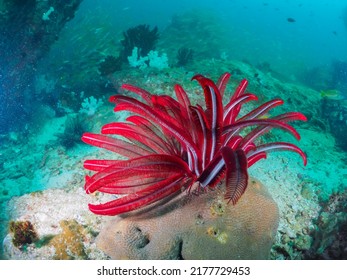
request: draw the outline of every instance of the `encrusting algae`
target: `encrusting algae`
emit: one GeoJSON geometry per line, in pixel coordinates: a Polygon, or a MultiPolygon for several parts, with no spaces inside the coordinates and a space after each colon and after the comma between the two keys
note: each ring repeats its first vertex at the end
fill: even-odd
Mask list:
{"type": "Polygon", "coordinates": [[[9,226],[9,230],[13,237],[12,238],[12,243],[17,247],[21,249],[25,246],[25,245],[30,244],[38,240],[38,236],[36,231],[34,227],[30,221],[10,221],[9,226]]]}
{"type": "Polygon", "coordinates": [[[61,229],[62,227],[62,232],[54,237],[48,244],[55,248],[55,254],[54,259],[64,260],[79,259],[86,259],[87,257],[84,246],[83,241],[85,234],[85,230],[82,225],[80,225],[77,221],[73,220],[64,220],[60,222],[61,229]]]}

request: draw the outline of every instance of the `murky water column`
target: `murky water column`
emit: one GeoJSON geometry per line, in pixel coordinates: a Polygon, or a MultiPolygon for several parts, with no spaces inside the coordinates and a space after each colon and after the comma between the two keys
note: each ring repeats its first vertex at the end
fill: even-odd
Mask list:
{"type": "MultiPolygon", "coordinates": [[[[39,102],[34,90],[33,82],[36,74],[36,66],[40,59],[46,55],[50,47],[59,36],[60,30],[64,27],[65,23],[72,19],[82,0],[73,0],[61,1],[57,0],[49,1],[43,1],[29,0],[25,1],[15,0],[0,0],[0,143],[6,136],[9,131],[18,131],[23,133],[28,129],[33,111],[37,102],[39,102]]],[[[6,232],[8,222],[6,218],[5,212],[7,201],[0,200],[0,245],[6,232]]],[[[0,246],[0,260],[2,253],[2,246],[0,246]]],[[[4,165],[0,164],[0,172],[4,165]]],[[[1,164],[3,160],[0,153],[1,164]]]]}

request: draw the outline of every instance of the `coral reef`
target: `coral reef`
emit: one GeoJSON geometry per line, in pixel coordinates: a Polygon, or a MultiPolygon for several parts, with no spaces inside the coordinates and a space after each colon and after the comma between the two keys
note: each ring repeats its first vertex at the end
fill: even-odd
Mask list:
{"type": "Polygon", "coordinates": [[[34,242],[38,239],[38,237],[37,233],[32,224],[30,221],[10,221],[9,226],[9,230],[12,235],[12,241],[15,246],[19,248],[23,248],[25,245],[30,244],[34,242]]]}
{"type": "Polygon", "coordinates": [[[347,191],[336,193],[330,196],[328,201],[322,202],[322,210],[316,222],[316,227],[311,233],[314,241],[307,251],[306,250],[305,258],[310,259],[340,259],[347,260],[347,191]]]}
{"type": "Polygon", "coordinates": [[[110,221],[97,238],[97,246],[113,259],[189,259],[193,260],[200,259],[267,259],[276,233],[279,218],[277,205],[272,199],[264,186],[257,181],[251,179],[244,195],[236,206],[229,204],[224,200],[225,186],[215,191],[198,196],[186,196],[182,199],[150,212],[137,215],[118,217],[110,221]]]}
{"type": "MultiPolygon", "coordinates": [[[[87,230],[88,234],[83,237],[84,249],[88,259],[108,259],[95,245],[95,237],[112,217],[96,215],[89,212],[85,205],[106,202],[110,197],[99,192],[94,195],[87,196],[82,188],[84,177],[81,172],[83,159],[93,157],[114,158],[114,154],[103,150],[96,150],[86,145],[78,145],[75,149],[67,150],[56,144],[56,130],[64,127],[65,118],[45,119],[46,123],[37,133],[29,133],[28,137],[23,139],[20,133],[16,132],[11,135],[0,135],[2,150],[0,156],[2,160],[0,195],[1,207],[0,226],[6,226],[4,233],[0,232],[5,250],[5,259],[53,259],[55,254],[53,246],[47,246],[46,237],[59,234],[61,229],[59,225],[61,220],[75,220],[87,230]],[[21,250],[13,245],[11,236],[8,232],[8,220],[21,221],[30,220],[41,238],[37,242],[25,246],[25,250],[21,250]],[[42,193],[28,194],[34,190],[41,189],[42,193]]],[[[300,164],[291,164],[297,160],[297,155],[285,152],[269,154],[268,159],[249,169],[250,175],[264,182],[280,210],[280,222],[270,259],[288,259],[327,258],[322,254],[334,248],[343,248],[343,230],[340,235],[335,235],[336,229],[324,235],[326,239],[334,234],[339,242],[332,242],[321,254],[317,251],[312,255],[305,254],[315,242],[312,237],[317,238],[322,235],[314,233],[321,207],[315,198],[323,193],[328,197],[335,188],[346,186],[346,161],[342,161],[345,155],[335,144],[334,138],[328,131],[313,125],[312,118],[321,116],[320,108],[311,104],[319,104],[321,98],[319,92],[300,85],[282,82],[246,63],[229,59],[216,67],[216,61],[198,59],[191,65],[192,71],[204,70],[212,79],[217,79],[221,70],[231,69],[233,73],[228,86],[233,89],[243,77],[252,79],[249,88],[249,92],[256,92],[261,99],[255,106],[266,100],[279,97],[284,99],[285,103],[280,109],[284,111],[291,110],[304,112],[310,121],[299,125],[299,132],[303,136],[299,146],[308,153],[309,163],[304,169],[300,164]],[[283,168],[274,168],[280,163],[283,168]],[[254,79],[256,73],[259,79],[254,79]]],[[[200,102],[204,97],[197,84],[189,82],[187,78],[191,74],[182,68],[174,68],[161,72],[144,72],[131,69],[115,73],[118,85],[125,83],[134,84],[149,89],[153,89],[153,94],[167,94],[174,97],[172,87],[175,81],[183,81],[183,86],[190,94],[189,96],[194,104],[200,102]]],[[[107,114],[95,114],[92,119],[96,126],[88,128],[96,132],[101,122],[122,121],[104,106],[102,110],[107,114]]],[[[338,226],[340,219],[336,220],[337,216],[341,214],[341,207],[329,212],[328,219],[338,226]]],[[[78,111],[81,105],[79,94],[73,102],[79,105],[73,110],[78,111]]],[[[255,107],[249,102],[244,108],[246,112],[255,107]]],[[[95,97],[101,98],[95,94],[99,89],[94,88],[87,93],[93,93],[95,97]]],[[[96,67],[91,70],[95,77],[100,78],[96,73],[96,67]]],[[[225,93],[225,98],[229,98],[231,93],[228,89],[225,93]]],[[[206,234],[213,234],[212,226],[206,234]]],[[[340,256],[337,252],[327,257],[340,256]]],[[[214,211],[218,213],[220,208],[214,206],[214,211]]],[[[225,234],[217,235],[223,241],[225,234]]],[[[271,139],[274,140],[275,133],[271,133],[271,139]]]]}

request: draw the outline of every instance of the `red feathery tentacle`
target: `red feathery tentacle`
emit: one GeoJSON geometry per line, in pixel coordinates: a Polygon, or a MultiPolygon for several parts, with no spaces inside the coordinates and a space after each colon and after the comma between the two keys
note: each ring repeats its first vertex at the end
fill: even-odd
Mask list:
{"type": "Polygon", "coordinates": [[[150,151],[134,145],[131,143],[118,139],[113,138],[103,135],[91,133],[84,133],[82,136],[82,141],[88,144],[98,147],[106,149],[119,154],[126,157],[131,158],[137,157],[139,156],[148,155],[150,151]]]}
{"type": "Polygon", "coordinates": [[[223,173],[225,169],[225,166],[224,161],[221,154],[219,152],[209,163],[197,179],[197,180],[200,184],[201,189],[202,188],[206,188],[207,186],[212,187],[214,187],[222,178],[223,173]]]}
{"type": "Polygon", "coordinates": [[[164,176],[167,171],[171,171],[173,173],[186,174],[187,177],[191,177],[192,174],[188,167],[186,163],[179,158],[174,156],[169,155],[157,154],[141,157],[125,161],[110,166],[95,174],[86,182],[85,187],[87,193],[92,193],[102,187],[105,183],[109,183],[125,176],[138,176],[136,175],[150,176],[146,174],[154,174],[159,177],[164,176]]]}
{"type": "Polygon", "coordinates": [[[155,126],[151,121],[140,116],[132,115],[134,116],[130,116],[125,120],[141,127],[146,134],[155,142],[160,143],[161,146],[166,148],[168,154],[174,154],[178,155],[179,153],[177,150],[177,145],[174,145],[172,141],[173,139],[167,135],[164,134],[160,128],[160,127],[155,126]]]}
{"type": "Polygon", "coordinates": [[[184,179],[178,175],[169,177],[166,181],[154,184],[149,187],[137,192],[128,195],[106,203],[97,205],[89,204],[89,208],[92,212],[96,214],[107,215],[118,215],[127,212],[139,209],[180,191],[182,186],[186,184],[186,179],[184,179]]]}
{"type": "MultiPolygon", "coordinates": [[[[234,100],[240,96],[244,94],[248,84],[248,81],[245,79],[243,79],[235,91],[231,99],[232,100],[234,100]]],[[[241,104],[240,104],[236,106],[231,110],[231,111],[229,119],[229,123],[234,123],[236,118],[237,117],[239,113],[241,108],[241,104]]]]}
{"type": "Polygon", "coordinates": [[[246,120],[258,118],[265,115],[268,111],[275,107],[283,104],[284,103],[283,100],[279,99],[276,99],[269,101],[256,108],[244,116],[237,120],[237,121],[241,121],[246,120]]]}
{"type": "Polygon", "coordinates": [[[161,182],[167,179],[174,174],[183,177],[185,176],[180,173],[175,173],[167,171],[167,172],[162,174],[163,177],[158,177],[155,173],[150,174],[146,177],[141,176],[137,176],[119,179],[117,181],[113,181],[106,183],[98,189],[98,191],[110,194],[122,195],[126,194],[127,195],[138,191],[150,186],[152,184],[161,182]]]}
{"type": "Polygon", "coordinates": [[[210,121],[211,133],[211,147],[210,159],[211,161],[215,154],[219,151],[221,143],[221,135],[223,123],[223,110],[222,99],[219,91],[217,87],[214,82],[207,78],[201,75],[195,75],[191,80],[197,80],[203,88],[205,97],[206,109],[206,113],[207,117],[210,121]]]}
{"type": "Polygon", "coordinates": [[[253,154],[253,155],[248,157],[248,168],[249,168],[254,164],[260,160],[262,159],[266,159],[267,155],[266,152],[260,152],[262,153],[253,154]]]}
{"type": "Polygon", "coordinates": [[[259,145],[247,155],[250,156],[250,157],[260,153],[271,151],[277,151],[275,150],[282,151],[291,151],[295,152],[299,154],[303,160],[303,163],[305,167],[307,163],[307,157],[305,153],[298,147],[295,145],[285,142],[273,142],[275,143],[271,143],[259,145]]]}
{"type": "Polygon", "coordinates": [[[85,160],[83,165],[85,169],[87,169],[93,171],[101,171],[110,166],[118,164],[125,161],[123,160],[85,160]]]}
{"type": "Polygon", "coordinates": [[[248,174],[247,169],[248,167],[247,158],[244,152],[240,148],[234,152],[231,148],[227,147],[222,147],[221,152],[226,168],[226,188],[225,199],[231,201],[235,205],[245,191],[247,187],[248,181],[248,174]]]}
{"type": "Polygon", "coordinates": [[[189,98],[187,94],[181,85],[176,84],[174,87],[174,91],[175,91],[178,102],[181,106],[180,107],[181,113],[182,115],[186,120],[189,119],[189,107],[191,106],[189,98]]]}
{"type": "Polygon", "coordinates": [[[146,104],[140,102],[134,98],[117,95],[110,99],[113,102],[117,104],[114,110],[115,112],[123,110],[129,111],[140,115],[158,124],[169,133],[174,137],[184,146],[185,146],[191,150],[196,151],[197,149],[189,134],[181,128],[179,123],[173,118],[169,116],[160,113],[154,110],[146,104]]]}
{"type": "MultiPolygon", "coordinates": [[[[269,119],[258,119],[254,120],[248,120],[240,122],[230,125],[224,127],[224,129],[223,133],[230,133],[242,128],[244,128],[250,126],[263,126],[263,125],[271,127],[277,127],[285,130],[289,132],[295,136],[299,141],[300,137],[300,136],[298,132],[291,126],[283,122],[277,120],[269,119]]],[[[248,134],[248,135],[250,135],[245,137],[243,146],[245,146],[249,143],[254,141],[254,139],[260,135],[253,133],[253,131],[248,134]]]]}
{"type": "Polygon", "coordinates": [[[156,153],[167,153],[166,147],[161,141],[159,142],[155,141],[155,138],[141,127],[130,123],[124,123],[119,122],[107,124],[102,127],[101,133],[106,134],[115,134],[124,137],[128,139],[132,142],[138,143],[138,145],[143,145],[149,149],[156,153]]]}
{"type": "MultiPolygon", "coordinates": [[[[144,100],[145,100],[148,105],[151,105],[152,103],[152,94],[145,90],[141,88],[128,84],[123,84],[121,87],[122,89],[130,91],[137,94],[138,95],[144,100]]],[[[111,96],[110,101],[111,103],[113,99],[113,98],[111,96]]]]}
{"type": "MultiPolygon", "coordinates": [[[[280,123],[285,124],[286,128],[282,127],[284,129],[290,132],[299,140],[300,140],[300,136],[298,132],[292,127],[285,122],[288,122],[297,120],[306,121],[306,117],[303,114],[295,112],[289,112],[291,113],[286,113],[266,120],[270,122],[270,125],[269,123],[263,126],[257,127],[244,138],[242,145],[243,148],[250,144],[251,143],[257,138],[269,131],[269,130],[272,126],[271,123],[275,125],[276,124],[280,123]]],[[[264,120],[258,120],[261,121],[265,124],[264,120]]],[[[246,121],[244,121],[240,122],[237,124],[242,123],[246,121]]]]}
{"type": "Polygon", "coordinates": [[[238,106],[253,100],[257,100],[258,99],[257,96],[256,96],[252,94],[244,94],[234,99],[231,99],[229,103],[224,107],[224,116],[223,114],[224,125],[227,125],[232,124],[233,119],[235,119],[233,116],[233,109],[238,106]]]}
{"type": "Polygon", "coordinates": [[[219,79],[217,83],[218,84],[216,84],[221,96],[221,98],[223,98],[226,87],[229,80],[231,76],[231,74],[227,72],[223,74],[222,74],[219,79]]]}

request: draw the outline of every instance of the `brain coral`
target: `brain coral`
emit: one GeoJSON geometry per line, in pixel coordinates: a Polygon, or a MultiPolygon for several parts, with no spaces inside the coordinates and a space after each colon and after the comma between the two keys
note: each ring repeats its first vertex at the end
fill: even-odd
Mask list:
{"type": "Polygon", "coordinates": [[[153,211],[118,217],[111,220],[98,236],[97,245],[101,249],[113,259],[268,259],[269,255],[278,224],[279,215],[277,206],[263,185],[256,181],[251,179],[245,193],[236,205],[228,204],[224,198],[225,188],[223,187],[199,196],[186,196],[179,198],[162,208],[156,207],[153,211]]]}

